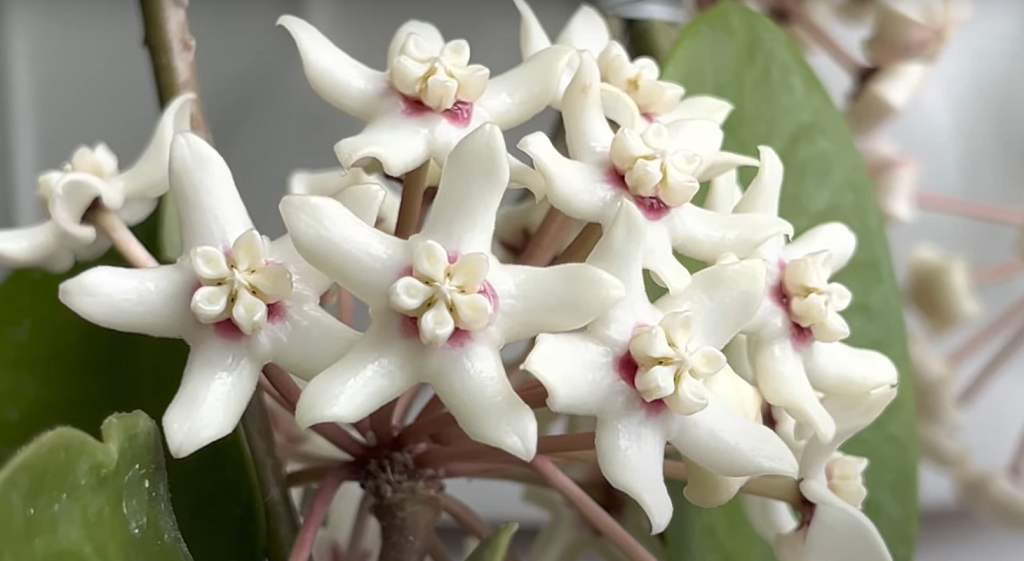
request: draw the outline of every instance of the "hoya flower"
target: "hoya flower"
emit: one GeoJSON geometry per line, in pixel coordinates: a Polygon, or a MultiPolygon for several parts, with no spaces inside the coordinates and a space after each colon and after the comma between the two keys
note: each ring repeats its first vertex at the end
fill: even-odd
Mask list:
{"type": "Polygon", "coordinates": [[[868,172],[875,184],[875,189],[880,209],[888,221],[906,223],[913,219],[916,209],[915,195],[917,190],[919,171],[917,162],[899,152],[891,142],[883,138],[876,138],[861,144],[861,151],[864,157],[868,172]]]}
{"type": "Polygon", "coordinates": [[[871,73],[859,91],[852,99],[846,110],[846,120],[855,134],[864,135],[875,131],[905,107],[922,86],[930,73],[932,66],[930,62],[911,60],[883,67],[871,73]]]}
{"type": "MultiPolygon", "coordinates": [[[[376,159],[390,177],[400,177],[431,160],[441,165],[458,141],[483,124],[491,122],[506,130],[524,123],[548,106],[559,93],[558,85],[563,70],[576,54],[567,47],[550,47],[499,77],[491,77],[487,67],[469,63],[470,49],[466,40],[445,41],[437,28],[428,23],[412,20],[401,26],[393,38],[388,51],[387,71],[374,70],[353,59],[307,22],[286,14],[277,21],[291,33],[299,49],[305,73],[314,91],[334,107],[369,123],[360,134],[342,140],[334,148],[343,168],[360,167],[376,159]]],[[[522,162],[512,159],[512,179],[533,191],[542,187],[522,162]]]]}
{"type": "Polygon", "coordinates": [[[958,437],[962,413],[958,404],[955,389],[956,372],[945,358],[921,339],[911,336],[910,353],[915,382],[915,397],[918,437],[922,455],[941,466],[956,470],[968,465],[970,460],[970,448],[958,437]]]}
{"type": "Polygon", "coordinates": [[[1024,527],[1024,492],[1017,481],[1013,480],[1012,476],[1003,472],[982,471],[968,465],[964,465],[954,473],[960,496],[970,504],[1004,523],[1017,528],[1024,527]]]}
{"type": "MultiPolygon", "coordinates": [[[[263,366],[271,361],[296,375],[308,378],[336,360],[359,335],[319,307],[319,298],[329,285],[328,279],[299,257],[287,236],[271,242],[256,232],[226,163],[211,146],[195,135],[185,133],[175,136],[170,151],[170,184],[178,206],[184,252],[177,263],[144,269],[95,267],[61,284],[59,295],[62,302],[87,320],[110,329],[185,340],[191,348],[180,388],[163,416],[164,433],[172,456],[183,457],[233,431],[254,391],[263,366]]],[[[383,195],[376,186],[350,187],[353,195],[365,189],[377,195],[364,198],[366,208],[358,209],[361,219],[372,222],[383,195]]]]}
{"type": "Polygon", "coordinates": [[[117,157],[105,143],[99,143],[92,147],[80,146],[60,169],[44,172],[38,179],[38,195],[51,218],[42,224],[19,228],[0,230],[0,264],[14,268],[40,267],[54,273],[66,272],[79,260],[94,260],[111,248],[111,241],[93,226],[82,221],[89,207],[97,203],[118,214],[125,223],[132,226],[142,222],[154,211],[160,198],[168,189],[167,168],[171,138],[176,132],[189,130],[193,94],[185,94],[175,99],[166,107],[147,146],[138,159],[128,170],[120,171],[117,157]]]}
{"type": "MultiPolygon", "coordinates": [[[[783,236],[775,236],[752,253],[765,261],[768,270],[765,287],[766,297],[757,317],[744,328],[743,350],[748,364],[736,365],[737,372],[747,372],[768,403],[782,408],[801,425],[800,432],[809,427],[824,442],[832,440],[836,426],[819,401],[817,392],[839,395],[859,395],[894,384],[897,377],[896,368],[887,357],[875,351],[850,347],[840,341],[849,335],[849,327],[840,313],[850,305],[852,296],[847,288],[831,279],[852,257],[856,244],[854,233],[842,223],[833,222],[815,226],[787,244],[783,236]]],[[[761,147],[760,171],[733,209],[733,213],[777,216],[783,176],[783,164],[769,147],[761,147]]],[[[727,193],[732,188],[719,184],[718,189],[727,193]]]]}
{"type": "Polygon", "coordinates": [[[727,368],[720,349],[754,316],[763,298],[764,264],[755,260],[713,266],[694,275],[688,286],[671,298],[651,304],[645,294],[640,255],[634,250],[644,239],[645,222],[636,207],[624,204],[586,262],[612,274],[624,284],[627,296],[581,333],[541,335],[523,366],[547,387],[549,408],[559,413],[596,417],[595,442],[599,467],[610,484],[636,500],[650,519],[653,534],[663,531],[672,515],[672,506],[663,477],[665,442],[670,442],[686,458],[720,475],[735,477],[769,474],[795,475],[796,461],[786,445],[768,428],[732,412],[729,406],[699,382],[727,368]]]}
{"type": "Polygon", "coordinates": [[[907,288],[907,296],[933,333],[942,334],[980,315],[981,305],[973,289],[969,266],[963,257],[944,254],[931,246],[921,246],[914,249],[911,255],[907,288]]]}
{"type": "Polygon", "coordinates": [[[778,561],[888,561],[892,559],[878,530],[861,510],[868,493],[863,483],[863,473],[869,464],[866,459],[841,453],[837,450],[844,442],[876,419],[896,395],[896,387],[889,386],[858,396],[826,396],[822,403],[836,424],[835,437],[826,443],[812,438],[795,451],[800,455],[800,490],[804,499],[797,515],[787,503],[759,497],[742,496],[741,500],[754,529],[773,546],[778,561]]]}
{"type": "Polygon", "coordinates": [[[642,244],[644,267],[652,271],[665,286],[677,290],[685,285],[689,275],[673,254],[673,250],[710,263],[726,252],[748,254],[763,242],[777,235],[792,233],[789,224],[775,216],[721,214],[709,211],[689,203],[701,183],[739,165],[752,165],[755,161],[747,157],[720,151],[724,133],[713,121],[692,119],[653,125],[641,132],[624,127],[613,133],[603,111],[598,87],[599,79],[596,63],[589,54],[582,53],[580,68],[566,92],[563,115],[569,158],[561,155],[544,133],[534,133],[523,138],[518,146],[531,157],[536,168],[546,181],[546,195],[554,207],[571,217],[609,227],[620,205],[629,204],[639,209],[647,221],[646,238],[642,244]]]}
{"type": "Polygon", "coordinates": [[[529,460],[536,452],[537,423],[531,409],[512,391],[498,351],[506,344],[542,333],[577,329],[601,314],[623,295],[620,282],[590,265],[576,264],[539,268],[500,264],[490,251],[496,211],[508,182],[509,171],[502,134],[497,126],[488,123],[466,137],[452,153],[442,172],[437,198],[421,232],[405,241],[368,227],[336,200],[319,197],[286,197],[281,204],[282,216],[301,254],[370,307],[371,323],[366,333],[345,356],[311,381],[297,405],[297,419],[303,427],[323,421],[356,422],[418,383],[429,383],[471,438],[529,460]]]}
{"type": "Polygon", "coordinates": [[[970,4],[963,0],[924,1],[920,0],[880,0],[876,2],[873,32],[864,45],[865,53],[869,61],[876,66],[883,67],[913,59],[934,60],[953,33],[970,15],[970,4]]]}

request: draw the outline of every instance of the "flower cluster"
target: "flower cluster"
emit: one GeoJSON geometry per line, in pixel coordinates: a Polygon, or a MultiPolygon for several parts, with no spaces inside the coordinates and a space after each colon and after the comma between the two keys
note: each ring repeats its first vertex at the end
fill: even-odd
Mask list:
{"type": "MultiPolygon", "coordinates": [[[[799,485],[798,509],[771,498],[747,501],[752,519],[783,559],[827,559],[834,540],[855,540],[864,560],[890,558],[876,529],[861,511],[865,460],[838,453],[840,444],[875,419],[896,394],[896,369],[884,355],[844,344],[851,331],[842,315],[853,294],[831,278],[851,259],[857,242],[851,230],[840,223],[822,224],[791,240],[792,226],[777,215],[784,167],[772,148],[761,146],[758,159],[721,150],[729,103],[706,96],[684,96],[683,87],[660,80],[656,62],[630,59],[592,8],[582,7],[553,46],[524,1],[520,1],[524,63],[499,76],[470,61],[470,46],[463,40],[445,41],[431,24],[411,20],[398,30],[389,48],[387,71],[372,70],[345,54],[309,23],[289,15],[278,20],[296,42],[309,83],[328,103],[367,122],[366,129],[334,146],[342,169],[295,173],[279,208],[289,234],[272,241],[255,230],[224,159],[200,137],[163,122],[144,160],[167,181],[131,181],[131,172],[117,176],[106,148],[77,154],[63,177],[43,187],[57,236],[29,260],[28,241],[6,252],[8,263],[64,269],[95,254],[79,252],[84,209],[93,204],[120,211],[131,196],[153,207],[166,182],[177,200],[184,252],[177,262],[149,268],[95,267],[61,284],[60,300],[84,318],[107,328],[185,340],[191,348],[181,385],[162,422],[173,456],[184,457],[233,431],[262,376],[281,369],[306,382],[291,400],[288,381],[271,394],[293,409],[298,426],[341,429],[355,454],[412,453],[418,468],[453,469],[461,464],[435,461],[454,445],[498,455],[511,465],[543,456],[565,459],[539,432],[534,410],[545,402],[553,412],[596,419],[589,446],[567,452],[592,452],[606,483],[637,501],[655,533],[665,530],[674,510],[665,484],[667,444],[683,458],[688,478],[686,496],[699,506],[721,506],[755,478],[773,475],[799,485]],[[590,251],[567,248],[555,263],[522,264],[494,254],[499,218],[545,215],[552,209],[602,232],[590,251]],[[530,133],[517,144],[532,160],[532,168],[508,154],[502,131],[517,126],[550,105],[561,109],[568,147],[563,155],[544,133],[530,133]],[[369,326],[359,332],[326,311],[320,301],[334,284],[369,307],[369,326]],[[406,431],[400,402],[421,384],[437,395],[436,415],[406,431]],[[536,381],[514,386],[502,361],[501,349],[523,339],[535,342],[521,365],[536,381]],[[432,185],[437,189],[419,229],[404,232],[406,201],[432,185]],[[499,205],[510,186],[529,188],[538,199],[526,213],[502,214],[499,205]],[[447,415],[475,445],[445,432],[419,439],[412,434],[447,415]],[[644,288],[645,270],[668,290],[653,302],[644,288]],[[736,181],[740,166],[757,166],[757,175],[744,191],[736,181]],[[693,275],[676,259],[678,252],[708,265],[693,275]],[[75,189],[86,173],[96,189],[84,195],[75,189]],[[709,181],[707,203],[699,207],[693,197],[709,181]],[[391,178],[405,178],[401,206],[391,178]]],[[[177,123],[186,101],[169,105],[166,121],[177,123]]]]}

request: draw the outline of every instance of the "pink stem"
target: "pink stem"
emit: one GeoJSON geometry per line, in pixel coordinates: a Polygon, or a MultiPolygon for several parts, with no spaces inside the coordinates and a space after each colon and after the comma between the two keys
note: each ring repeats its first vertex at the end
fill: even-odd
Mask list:
{"type": "Polygon", "coordinates": [[[321,483],[310,506],[309,511],[304,519],[289,557],[289,561],[309,561],[317,533],[321,527],[329,507],[342,483],[358,477],[358,472],[354,466],[346,464],[330,472],[321,483]]]}
{"type": "Polygon", "coordinates": [[[952,214],[993,223],[1017,226],[1024,224],[1024,212],[1000,207],[993,205],[924,192],[919,192],[916,197],[918,204],[921,208],[947,214],[952,214]]]}
{"type": "Polygon", "coordinates": [[[1020,437],[1009,467],[1010,474],[1015,478],[1019,479],[1024,473],[1024,433],[1022,433],[1020,437]]]}
{"type": "Polygon", "coordinates": [[[409,409],[425,386],[421,385],[417,385],[403,393],[396,401],[394,410],[392,411],[391,424],[396,433],[404,427],[407,414],[409,409]]]}
{"type": "Polygon", "coordinates": [[[950,355],[949,360],[953,365],[960,365],[974,354],[991,343],[993,338],[1019,320],[1024,313],[1024,300],[1021,300],[1005,311],[991,323],[963,344],[950,355]]]}
{"type": "Polygon", "coordinates": [[[535,471],[554,489],[561,493],[580,513],[592,526],[606,537],[621,550],[621,552],[634,561],[657,561],[657,559],[629,534],[622,526],[571,479],[567,476],[548,458],[544,456],[536,456],[531,464],[535,471]]]}
{"type": "Polygon", "coordinates": [[[1003,347],[999,349],[993,357],[965,387],[958,397],[958,404],[963,405],[968,404],[974,400],[980,392],[999,371],[1024,345],[1024,324],[1022,324],[1012,335],[1003,347]]]}
{"type": "Polygon", "coordinates": [[[85,219],[105,234],[112,242],[116,250],[135,268],[148,268],[157,267],[159,263],[138,239],[116,213],[97,204],[87,212],[85,219]]]}
{"type": "Polygon", "coordinates": [[[975,271],[972,275],[972,283],[979,286],[996,284],[1019,277],[1024,274],[1024,262],[1017,259],[1013,259],[992,267],[975,271]]]}

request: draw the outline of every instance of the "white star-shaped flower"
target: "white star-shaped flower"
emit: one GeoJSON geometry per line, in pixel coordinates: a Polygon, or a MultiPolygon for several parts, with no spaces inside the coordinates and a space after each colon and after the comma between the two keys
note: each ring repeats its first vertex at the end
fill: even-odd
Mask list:
{"type": "Polygon", "coordinates": [[[100,143],[92,147],[80,146],[61,169],[44,172],[38,179],[38,194],[51,219],[38,225],[0,231],[0,264],[15,268],[40,267],[54,273],[65,273],[79,260],[86,261],[98,258],[112,246],[110,240],[93,226],[81,221],[92,204],[98,203],[117,214],[129,227],[144,221],[157,206],[159,199],[168,189],[167,168],[171,139],[175,133],[190,130],[190,122],[193,94],[185,94],[171,101],[164,111],[149,144],[132,167],[122,172],[118,168],[118,159],[106,144],[100,143]]]}
{"type": "MultiPolygon", "coordinates": [[[[767,402],[784,409],[798,421],[800,436],[807,427],[825,441],[831,441],[836,425],[821,405],[816,392],[841,395],[859,395],[897,383],[896,368],[889,359],[876,351],[854,348],[838,342],[849,334],[849,328],[839,313],[850,304],[851,293],[840,284],[829,282],[829,278],[849,261],[855,251],[856,239],[849,227],[832,221],[810,229],[788,244],[780,235],[760,246],[752,255],[763,259],[768,268],[765,300],[756,318],[744,328],[744,358],[735,362],[738,373],[747,372],[767,402]]],[[[769,147],[761,147],[760,171],[732,209],[733,213],[777,216],[783,177],[783,164],[769,147]]],[[[723,192],[730,190],[724,185],[718,185],[723,192]]],[[[719,204],[723,204],[727,196],[721,196],[719,204]]]]}
{"type": "MultiPolygon", "coordinates": [[[[516,127],[538,114],[556,98],[562,72],[575,56],[572,49],[558,46],[547,49],[500,76],[492,77],[486,67],[469,64],[469,45],[463,40],[445,41],[437,28],[426,22],[412,20],[401,26],[394,36],[388,51],[388,70],[383,72],[369,68],[346,54],[306,21],[286,14],[277,21],[291,33],[299,49],[305,73],[314,91],[334,107],[369,123],[362,132],[339,142],[334,149],[343,168],[359,167],[377,160],[389,176],[400,177],[431,160],[442,165],[456,144],[469,133],[485,123],[493,122],[503,130],[516,127]]],[[[538,192],[543,186],[529,168],[510,156],[512,182],[538,192]]]]}
{"type": "Polygon", "coordinates": [[[914,59],[933,61],[957,28],[969,18],[971,10],[970,4],[963,0],[932,1],[928,0],[880,0],[875,3],[875,14],[872,33],[865,42],[864,51],[867,58],[874,66],[883,67],[914,59]]]}
{"type": "Polygon", "coordinates": [[[891,561],[891,556],[878,530],[861,509],[868,492],[863,485],[863,473],[868,464],[867,459],[840,453],[838,449],[844,442],[874,421],[895,397],[897,388],[890,386],[857,396],[825,396],[823,406],[836,423],[835,437],[826,443],[813,439],[800,443],[795,451],[800,457],[800,489],[804,499],[798,517],[787,503],[759,497],[740,496],[749,520],[756,531],[772,545],[776,556],[781,561],[891,561]]]}
{"type": "Polygon", "coordinates": [[[916,213],[916,194],[919,177],[919,167],[917,162],[903,154],[890,139],[879,136],[873,136],[859,143],[869,174],[874,182],[879,206],[887,220],[891,222],[906,223],[912,221],[916,213]]]}
{"type": "Polygon", "coordinates": [[[620,282],[590,265],[574,264],[543,268],[501,264],[490,252],[496,212],[508,182],[509,171],[503,138],[497,125],[486,124],[469,135],[453,151],[443,169],[437,198],[421,232],[405,241],[369,228],[333,199],[287,196],[280,205],[284,220],[301,254],[370,307],[371,322],[367,332],[346,356],[311,381],[298,403],[297,418],[302,426],[327,421],[354,422],[371,413],[417,383],[429,383],[471,438],[528,460],[536,453],[537,423],[532,411],[513,392],[498,352],[505,344],[542,333],[577,329],[595,318],[623,295],[620,282]]]}
{"type": "Polygon", "coordinates": [[[944,253],[932,246],[924,245],[914,248],[911,252],[906,294],[911,303],[925,321],[929,329],[936,334],[943,334],[981,315],[982,308],[972,283],[969,265],[963,257],[944,253]]]}
{"type": "Polygon", "coordinates": [[[611,485],[634,498],[647,513],[655,534],[664,530],[673,512],[663,475],[664,447],[670,441],[685,457],[718,474],[735,477],[770,474],[795,476],[796,460],[786,446],[769,428],[738,415],[712,393],[698,390],[695,400],[688,397],[694,386],[687,378],[693,374],[678,362],[659,365],[655,355],[684,356],[704,373],[718,368],[718,351],[755,315],[763,297],[764,265],[756,259],[711,267],[697,274],[671,303],[664,299],[651,305],[645,294],[640,255],[636,250],[644,238],[645,222],[636,207],[624,204],[587,261],[614,275],[626,286],[626,297],[581,333],[539,336],[523,367],[539,379],[548,390],[548,406],[556,412],[597,417],[595,442],[600,469],[611,485]],[[650,345],[652,325],[675,333],[667,349],[658,342],[650,345]],[[642,378],[654,376],[664,381],[664,391],[648,393],[642,378]],[[654,395],[678,395],[683,410],[697,412],[682,415],[673,410],[679,407],[654,395]],[[664,378],[651,372],[663,366],[669,369],[664,378]]]}
{"type": "MultiPolygon", "coordinates": [[[[271,242],[256,233],[226,163],[211,146],[195,135],[185,133],[175,136],[170,149],[170,184],[179,209],[184,254],[176,263],[145,269],[95,267],[61,284],[59,296],[62,302],[87,320],[107,328],[153,336],[185,339],[191,349],[179,390],[163,416],[163,425],[168,447],[174,457],[183,457],[233,431],[253,393],[263,366],[271,361],[300,377],[308,378],[336,360],[359,335],[319,307],[319,298],[329,285],[328,279],[300,258],[287,235],[271,242]]],[[[371,224],[384,194],[375,185],[347,189],[376,191],[377,196],[357,212],[371,224]]]]}
{"type": "Polygon", "coordinates": [[[642,132],[624,127],[613,133],[603,111],[598,87],[599,79],[596,63],[589,54],[582,53],[580,68],[566,92],[563,115],[569,158],[559,153],[544,133],[535,133],[524,137],[518,146],[533,159],[534,166],[547,182],[546,195],[554,207],[571,217],[608,226],[622,203],[635,205],[648,222],[647,237],[643,245],[644,267],[652,271],[663,284],[671,289],[680,289],[690,276],[676,258],[672,250],[710,263],[726,252],[748,254],[766,240],[781,234],[791,234],[791,226],[776,216],[722,214],[703,209],[689,202],[699,184],[740,165],[754,165],[752,158],[721,151],[723,133],[717,124],[708,120],[691,119],[652,125],[642,132]]]}

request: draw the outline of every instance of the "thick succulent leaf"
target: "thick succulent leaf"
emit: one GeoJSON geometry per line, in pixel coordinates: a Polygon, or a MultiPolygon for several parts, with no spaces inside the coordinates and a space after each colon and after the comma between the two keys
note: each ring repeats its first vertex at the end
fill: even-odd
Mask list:
{"type": "MultiPolygon", "coordinates": [[[[0,321],[0,465],[38,434],[58,426],[72,426],[95,434],[102,421],[112,413],[140,409],[159,420],[173,396],[180,381],[188,348],[180,341],[162,340],[115,332],[89,324],[61,304],[56,297],[60,281],[98,263],[89,263],[61,276],[32,270],[13,272],[0,287],[0,298],[4,303],[0,321]]],[[[232,559],[262,560],[265,540],[263,508],[247,450],[239,432],[184,459],[167,463],[172,500],[186,543],[197,561],[232,559]]],[[[151,219],[136,232],[153,248],[157,223],[151,219]]],[[[114,257],[106,256],[99,263],[124,264],[114,257]]]]}
{"type": "MultiPolygon", "coordinates": [[[[865,511],[880,529],[896,561],[911,560],[917,529],[917,443],[915,438],[913,389],[901,304],[884,227],[865,166],[842,117],[799,52],[770,20],[734,2],[722,2],[686,27],[664,67],[666,77],[685,86],[689,94],[711,94],[730,100],[737,108],[725,124],[727,150],[754,155],[758,144],[768,144],[778,151],[786,170],[780,213],[793,224],[798,234],[818,223],[834,220],[846,222],[858,235],[859,248],[852,262],[835,278],[854,292],[854,303],[844,314],[853,331],[848,343],[881,351],[896,362],[902,381],[898,397],[878,421],[844,447],[847,452],[868,457],[872,461],[866,477],[870,494],[865,511]]],[[[677,512],[667,536],[673,559],[700,559],[704,561],[765,561],[773,559],[770,549],[750,529],[737,505],[706,511],[690,506],[682,497],[681,486],[675,489],[677,512]]]]}
{"type": "Polygon", "coordinates": [[[495,531],[481,542],[467,558],[466,561],[503,561],[509,549],[512,537],[518,528],[518,524],[514,523],[510,523],[504,525],[495,531]]]}
{"type": "Polygon", "coordinates": [[[102,425],[102,442],[76,428],[60,427],[39,436],[10,460],[0,474],[0,561],[30,560],[41,561],[192,561],[176,525],[168,489],[163,452],[156,423],[141,411],[110,416],[102,425]]]}

